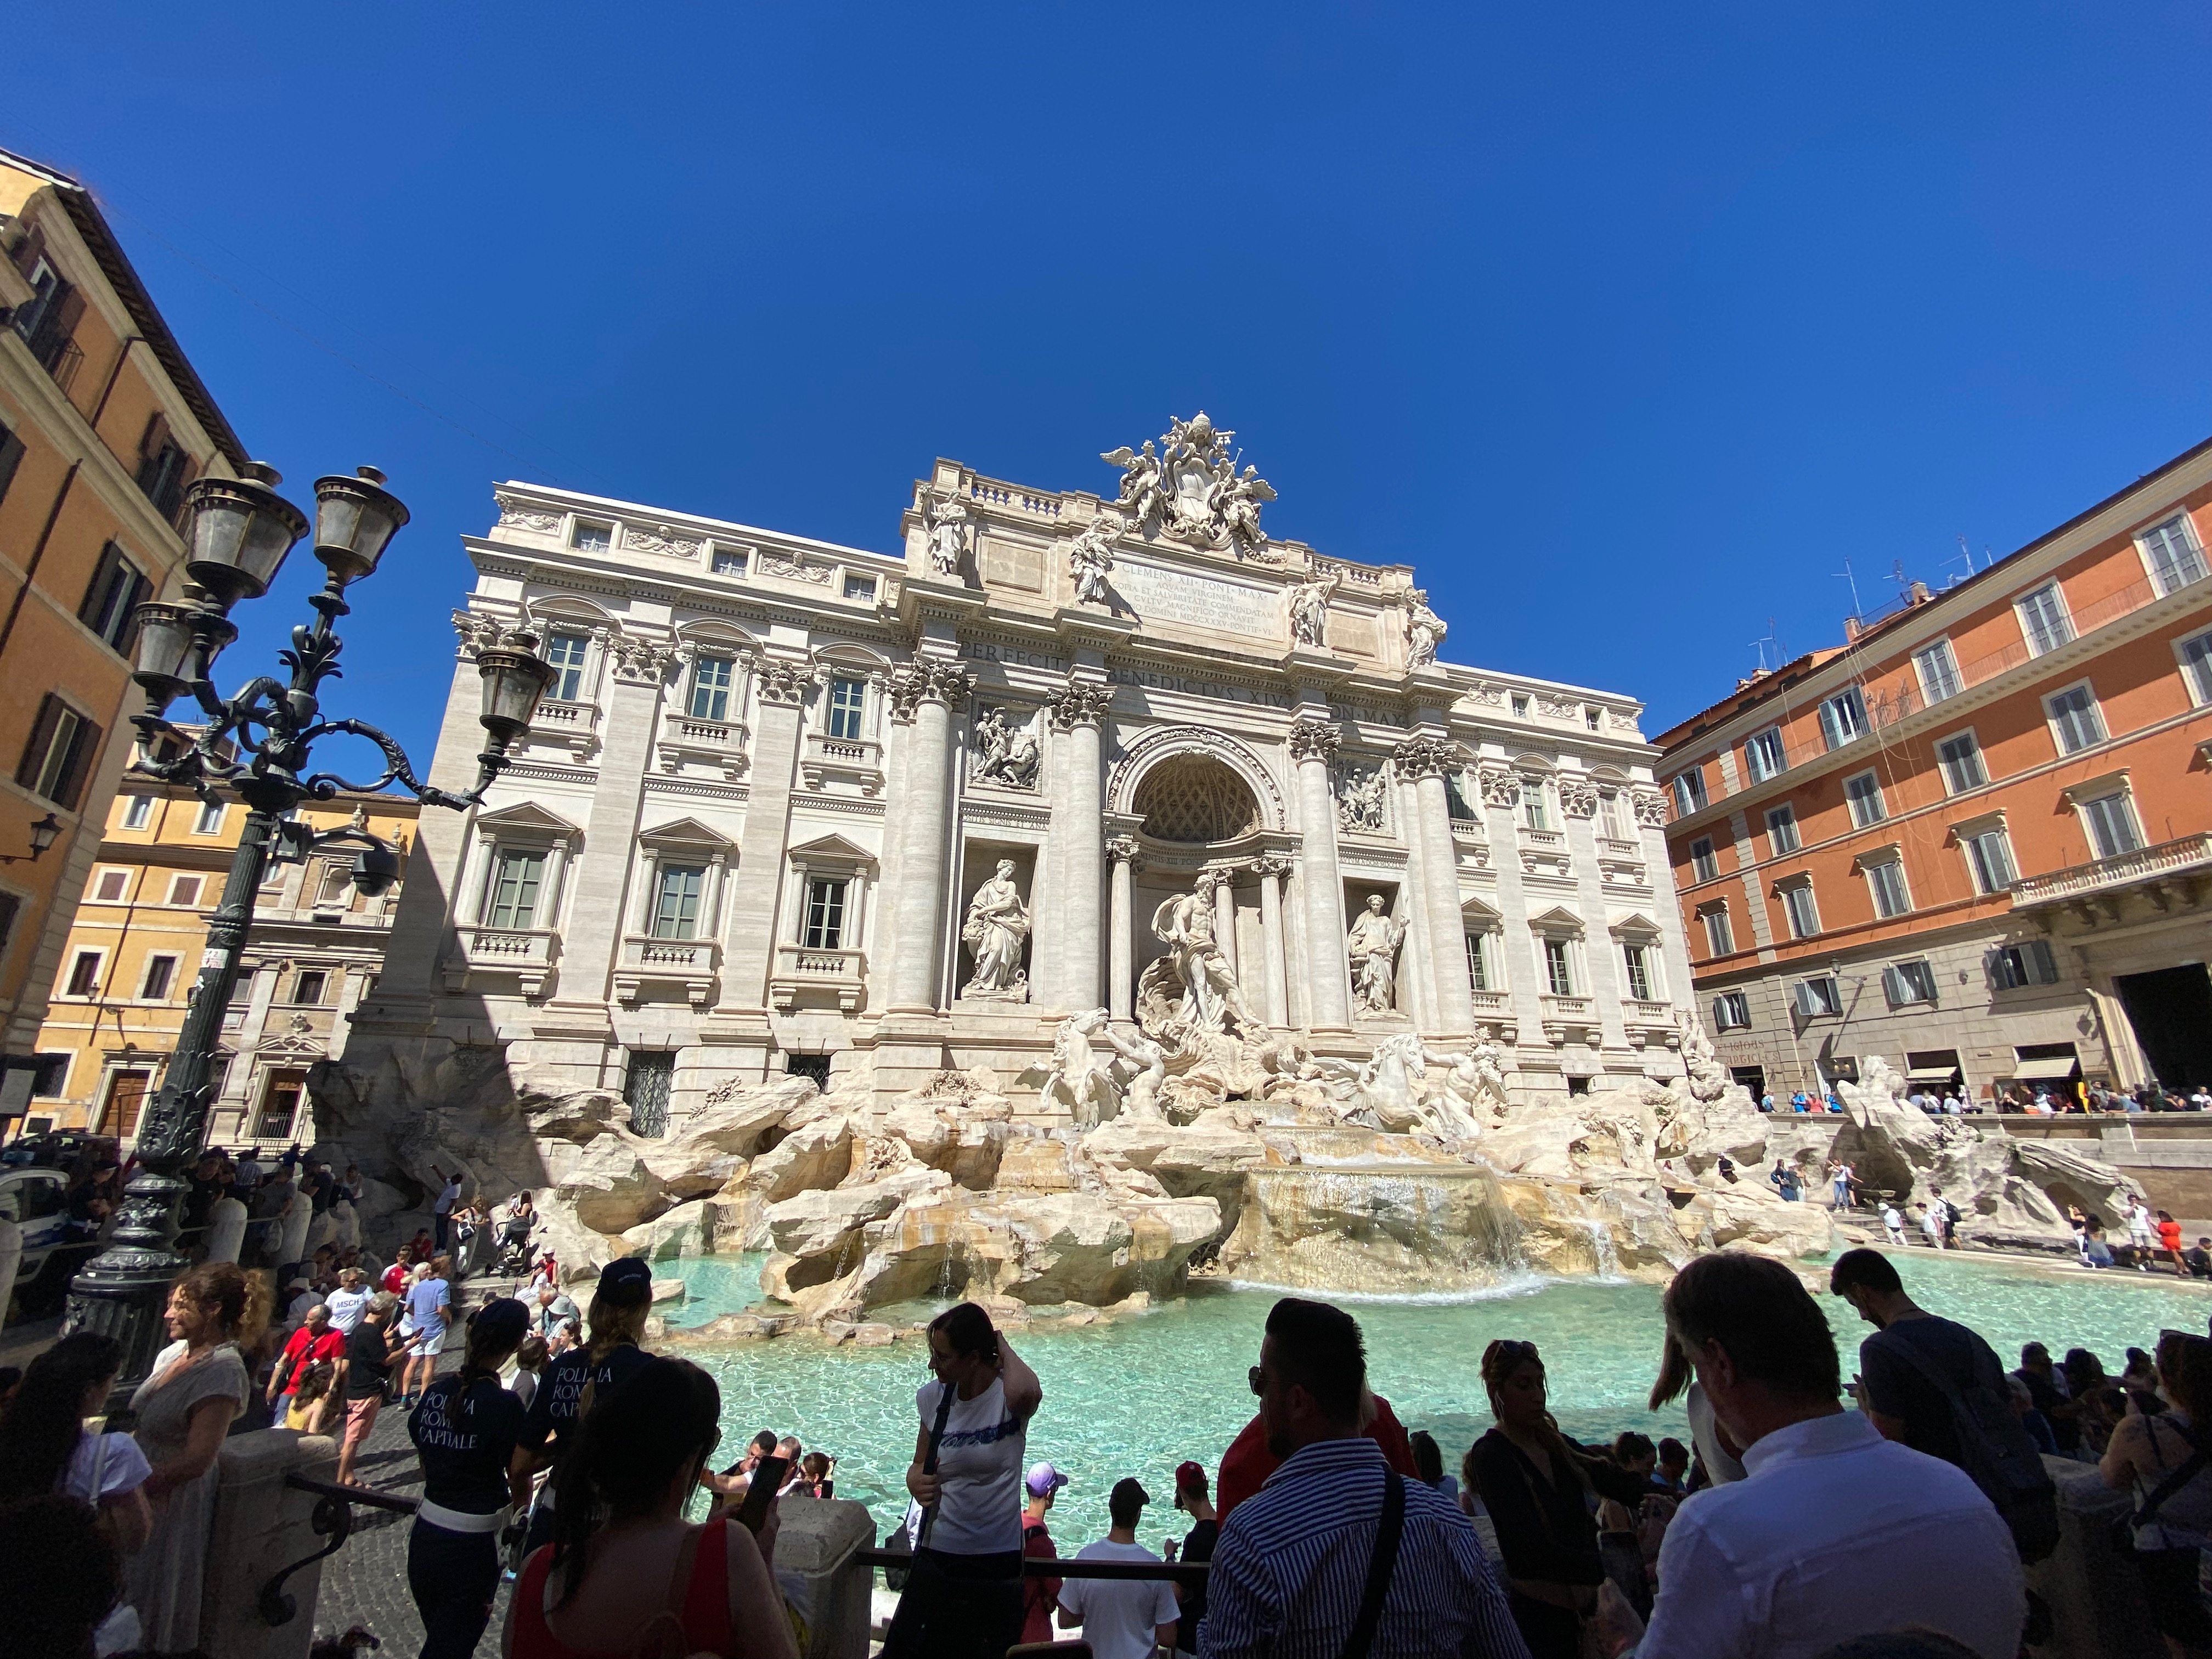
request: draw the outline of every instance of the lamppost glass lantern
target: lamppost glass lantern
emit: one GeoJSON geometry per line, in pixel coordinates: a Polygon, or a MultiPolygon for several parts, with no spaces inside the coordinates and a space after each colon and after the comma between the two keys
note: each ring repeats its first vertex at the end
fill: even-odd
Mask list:
{"type": "Polygon", "coordinates": [[[355,476],[329,475],[315,480],[317,499],[315,553],[341,586],[372,574],[393,535],[409,521],[410,512],[398,498],[381,488],[386,475],[374,467],[362,466],[355,476]]]}
{"type": "Polygon", "coordinates": [[[226,611],[240,599],[258,598],[266,592],[291,548],[307,529],[306,516],[270,487],[281,479],[271,468],[251,468],[257,476],[233,479],[202,478],[187,492],[192,514],[187,568],[194,580],[214,595],[220,609],[226,611]]]}
{"type": "Polygon", "coordinates": [[[195,647],[204,629],[210,641],[207,657],[210,661],[237,636],[236,626],[199,606],[155,601],[141,604],[135,613],[137,631],[134,679],[147,693],[156,714],[187,689],[202,665],[195,661],[195,647]]]}
{"type": "Polygon", "coordinates": [[[483,679],[481,721],[493,739],[495,749],[502,751],[528,730],[539,702],[554,677],[554,669],[535,654],[536,636],[520,629],[507,633],[498,645],[478,650],[477,661],[483,679]]]}
{"type": "Polygon", "coordinates": [[[50,811],[45,817],[31,824],[29,830],[33,860],[52,847],[58,837],[61,827],[54,813],[50,811]]]}

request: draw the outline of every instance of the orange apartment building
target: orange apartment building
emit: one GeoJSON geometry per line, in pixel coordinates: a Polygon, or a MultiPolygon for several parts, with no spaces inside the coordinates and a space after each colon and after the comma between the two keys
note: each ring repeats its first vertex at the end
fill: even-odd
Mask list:
{"type": "MultiPolygon", "coordinates": [[[[32,1054],[76,907],[102,841],[102,827],[136,740],[127,719],[140,704],[131,676],[134,608],[145,599],[177,597],[185,551],[179,533],[186,486],[203,475],[236,477],[247,458],[84,187],[43,165],[0,150],[0,1046],[8,1057],[32,1054]]],[[[26,1107],[27,1064],[0,1073],[0,1130],[26,1107]]]]}
{"type": "Polygon", "coordinates": [[[1699,996],[1721,1058],[1745,1084],[1779,1095],[1851,1078],[1875,1054],[1919,1084],[1988,1098],[2014,1083],[2095,1081],[2186,1089],[2212,1075],[2212,587],[2205,549],[2212,532],[2212,442],[2208,441],[1990,567],[1935,595],[1919,585],[1887,614],[1846,622],[1846,641],[1741,683],[1733,695],[1657,738],[1671,821],[1667,832],[1699,996]]]}

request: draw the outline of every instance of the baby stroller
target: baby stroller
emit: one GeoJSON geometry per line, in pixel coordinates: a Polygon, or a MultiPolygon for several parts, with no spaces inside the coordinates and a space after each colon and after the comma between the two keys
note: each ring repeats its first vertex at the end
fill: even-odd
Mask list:
{"type": "Polygon", "coordinates": [[[503,1217],[499,1224],[499,1251],[496,1269],[498,1276],[520,1279],[530,1271],[530,1237],[538,1219],[534,1214],[503,1217]]]}

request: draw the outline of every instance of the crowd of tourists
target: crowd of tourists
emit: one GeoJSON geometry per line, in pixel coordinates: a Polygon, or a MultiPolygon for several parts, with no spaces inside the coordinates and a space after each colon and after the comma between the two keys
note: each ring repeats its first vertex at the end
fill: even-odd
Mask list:
{"type": "MultiPolygon", "coordinates": [[[[2027,1592],[2024,1569],[2057,1547],[2057,1503],[2044,1456],[2080,1459],[2133,1498],[2128,1543],[2157,1626],[2174,1656],[2212,1655],[2202,1561],[2212,1532],[2212,1340],[2170,1331],[2110,1376],[2094,1353],[2028,1345],[2010,1372],[1972,1329],[1917,1308],[1885,1254],[1860,1248],[1838,1259],[1827,1284],[1873,1329],[1845,1366],[1823,1310],[1792,1268],[1747,1253],[1701,1256],[1668,1285],[1651,1409],[1681,1401],[1688,1437],[1579,1443],[1553,1416],[1547,1359],[1525,1340],[1492,1340],[1479,1362],[1492,1423],[1450,1472],[1433,1437],[1408,1431],[1370,1382],[1359,1325],[1339,1308],[1294,1297],[1276,1303],[1247,1379],[1255,1411],[1217,1462],[1180,1462],[1165,1486],[1182,1523],[1154,1550],[1139,1538],[1153,1498],[1141,1470],[1114,1480],[1106,1533],[1062,1558],[1050,1521],[1069,1474],[1027,1455],[1044,1388],[981,1307],[963,1303],[933,1321],[909,1468],[902,1594],[884,1645],[888,1659],[996,1659],[1012,1645],[1079,1634],[1097,1658],[1297,1659],[1586,1659],[1914,1655],[2014,1659],[2048,1615],[2027,1592]]],[[[205,1263],[178,1281],[167,1310],[170,1342],[124,1416],[98,1427],[123,1358],[112,1339],[82,1331],[59,1340],[0,1395],[0,1573],[16,1585],[9,1638],[58,1656],[192,1649],[221,1441],[253,1415],[342,1437],[342,1480],[386,1399],[402,1401],[423,1479],[406,1563],[428,1659],[473,1654],[505,1578],[513,1583],[502,1651],[515,1659],[649,1650],[797,1659],[808,1613],[776,1582],[779,1499],[835,1495],[835,1461],[769,1428],[721,1462],[720,1389],[697,1366],[644,1351],[651,1267],[626,1258],[603,1270],[580,1322],[550,1279],[458,1318],[434,1236],[398,1295],[349,1268],[331,1292],[271,1322],[264,1275],[205,1263]]]]}

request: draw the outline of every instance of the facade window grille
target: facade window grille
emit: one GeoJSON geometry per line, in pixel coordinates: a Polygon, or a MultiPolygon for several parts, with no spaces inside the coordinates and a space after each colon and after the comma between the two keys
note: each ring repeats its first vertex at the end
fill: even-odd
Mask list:
{"type": "Polygon", "coordinates": [[[676,1053],[671,1050],[632,1050],[629,1054],[623,1091],[625,1103],[629,1108],[633,1132],[645,1138],[659,1138],[665,1135],[676,1053]]]}

